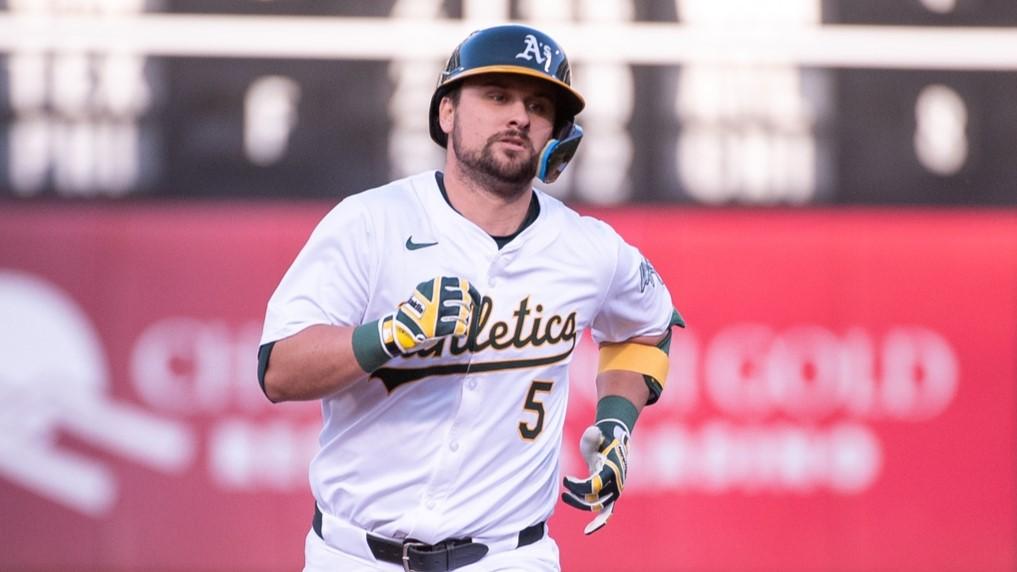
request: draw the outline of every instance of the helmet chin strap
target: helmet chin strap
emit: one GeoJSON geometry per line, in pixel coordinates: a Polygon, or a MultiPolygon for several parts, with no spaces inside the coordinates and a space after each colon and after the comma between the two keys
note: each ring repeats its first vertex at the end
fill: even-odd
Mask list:
{"type": "Polygon", "coordinates": [[[539,155],[537,178],[544,183],[553,183],[564,170],[575,154],[583,136],[583,129],[573,122],[564,127],[560,132],[559,138],[550,139],[539,155]]]}

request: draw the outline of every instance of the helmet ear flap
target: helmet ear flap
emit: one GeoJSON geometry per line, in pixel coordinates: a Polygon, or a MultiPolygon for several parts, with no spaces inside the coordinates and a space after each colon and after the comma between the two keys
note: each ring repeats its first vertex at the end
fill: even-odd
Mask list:
{"type": "Polygon", "coordinates": [[[554,183],[574,156],[583,136],[583,129],[577,124],[571,121],[563,126],[557,137],[550,139],[541,152],[538,159],[538,179],[545,183],[554,183]]]}

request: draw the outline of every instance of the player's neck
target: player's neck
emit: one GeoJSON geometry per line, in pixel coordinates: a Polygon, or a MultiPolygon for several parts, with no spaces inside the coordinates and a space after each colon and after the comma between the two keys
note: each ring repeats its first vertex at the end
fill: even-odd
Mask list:
{"type": "Polygon", "coordinates": [[[493,191],[468,177],[453,166],[447,164],[444,173],[444,183],[449,202],[458,212],[492,236],[507,236],[518,230],[526,217],[530,204],[532,189],[529,184],[515,192],[509,193],[493,191]]]}

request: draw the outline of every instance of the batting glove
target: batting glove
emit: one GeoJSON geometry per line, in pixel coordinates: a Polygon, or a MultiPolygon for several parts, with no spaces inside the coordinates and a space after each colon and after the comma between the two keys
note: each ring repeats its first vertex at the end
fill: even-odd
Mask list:
{"type": "Polygon", "coordinates": [[[590,476],[581,480],[567,475],[564,480],[566,491],[562,495],[563,502],[578,509],[598,513],[597,517],[584,528],[584,534],[591,534],[605,525],[614,508],[614,504],[623,490],[626,477],[630,431],[622,422],[616,419],[603,419],[586,429],[580,440],[580,450],[590,470],[590,476]]]}
{"type": "Polygon", "coordinates": [[[470,331],[475,309],[479,309],[480,293],[464,278],[443,276],[419,283],[408,300],[400,304],[393,313],[382,318],[380,325],[383,346],[390,357],[426,349],[443,337],[467,335],[470,331]]]}

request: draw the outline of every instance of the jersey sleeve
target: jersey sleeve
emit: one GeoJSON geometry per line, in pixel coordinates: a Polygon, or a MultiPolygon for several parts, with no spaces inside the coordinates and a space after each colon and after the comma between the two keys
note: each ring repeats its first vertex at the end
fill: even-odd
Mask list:
{"type": "Polygon", "coordinates": [[[591,324],[591,335],[598,344],[606,342],[618,342],[644,335],[659,335],[669,330],[673,311],[671,296],[663,281],[650,262],[634,247],[624,242],[618,235],[611,231],[612,242],[617,254],[614,272],[600,311],[591,324]]]}
{"type": "Polygon", "coordinates": [[[356,198],[350,197],[341,202],[318,224],[275,290],[268,303],[261,344],[277,341],[317,324],[348,326],[360,324],[368,303],[371,279],[369,257],[378,250],[371,246],[374,238],[367,210],[356,198]]]}

